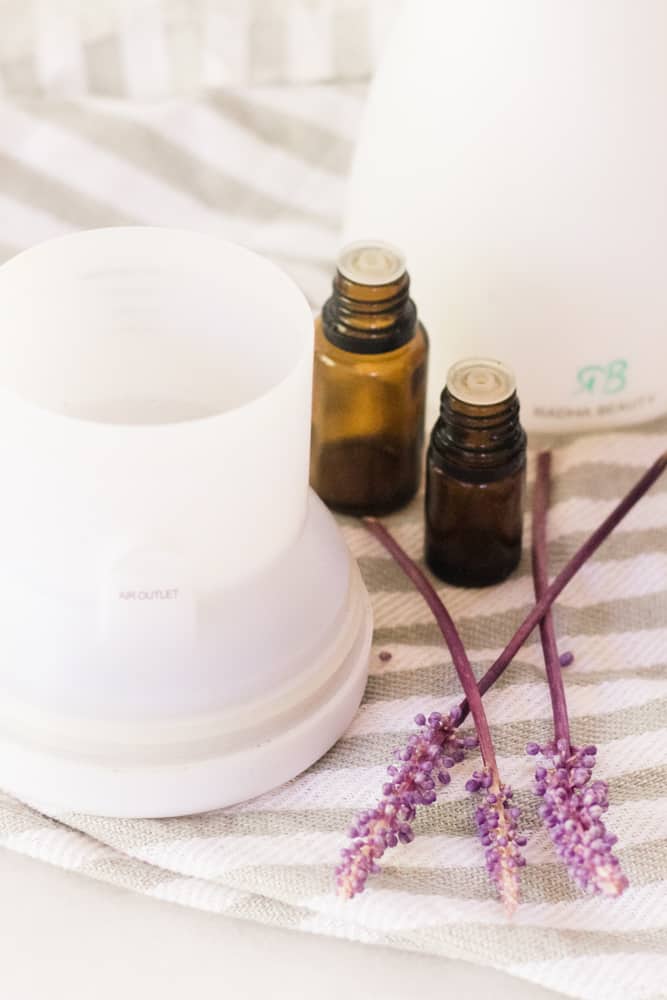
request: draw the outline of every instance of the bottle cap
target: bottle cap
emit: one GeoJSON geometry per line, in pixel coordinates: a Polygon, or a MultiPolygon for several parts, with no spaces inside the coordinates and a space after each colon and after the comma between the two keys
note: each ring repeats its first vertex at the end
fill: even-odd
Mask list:
{"type": "Polygon", "coordinates": [[[396,247],[382,241],[366,240],[348,244],[340,251],[337,261],[337,269],[343,277],[358,284],[373,286],[393,283],[405,273],[406,268],[404,256],[396,247]]]}
{"type": "Polygon", "coordinates": [[[493,405],[503,402],[513,394],[516,388],[516,381],[513,372],[499,361],[486,358],[467,358],[456,363],[448,370],[446,386],[451,396],[462,402],[478,406],[493,405]]]}

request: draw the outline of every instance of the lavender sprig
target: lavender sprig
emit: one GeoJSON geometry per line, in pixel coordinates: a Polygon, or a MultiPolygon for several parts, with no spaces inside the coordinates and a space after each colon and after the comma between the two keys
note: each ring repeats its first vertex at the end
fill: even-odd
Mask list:
{"type": "MultiPolygon", "coordinates": [[[[485,848],[486,866],[492,881],[502,886],[501,895],[509,912],[512,913],[518,903],[518,881],[512,870],[525,866],[525,858],[519,849],[527,844],[527,838],[518,832],[519,808],[512,803],[513,793],[510,787],[500,784],[498,791],[488,791],[481,804],[475,811],[475,819],[481,843],[485,848]],[[512,874],[508,879],[508,872],[512,874]]],[[[484,787],[488,775],[484,772],[474,772],[471,780],[466,783],[467,790],[476,790],[477,783],[484,787]]]]}
{"type": "MultiPolygon", "coordinates": [[[[551,698],[554,723],[554,740],[542,746],[532,742],[525,748],[530,755],[542,754],[549,766],[538,766],[535,773],[535,792],[543,799],[539,812],[559,856],[576,884],[589,892],[618,896],[628,887],[628,881],[612,851],[617,838],[606,831],[602,818],[608,807],[608,785],[603,781],[590,782],[597,752],[596,746],[576,747],[571,744],[566,698],[552,612],[549,608],[540,623],[540,634],[551,698]]],[[[532,564],[535,594],[538,601],[548,586],[546,524],[549,503],[551,454],[544,451],[538,455],[533,510],[532,564]]]]}
{"type": "Polygon", "coordinates": [[[460,737],[456,734],[457,709],[445,717],[437,712],[431,713],[427,719],[421,713],[414,718],[419,731],[411,735],[405,748],[394,750],[395,763],[387,768],[389,779],[383,787],[382,797],[375,808],[360,814],[348,833],[353,843],[341,851],[341,862],[335,872],[338,895],[349,899],[363,890],[369,875],[379,871],[378,862],[388,848],[413,841],[414,835],[412,825],[418,805],[431,805],[436,800],[437,788],[450,782],[449,769],[464,758],[465,750],[476,745],[476,738],[472,736],[460,737]]]}
{"type": "Polygon", "coordinates": [[[535,773],[535,792],[543,799],[540,809],[540,816],[560,857],[573,881],[581,888],[591,893],[618,897],[628,886],[628,881],[612,851],[617,840],[616,836],[607,832],[602,817],[608,808],[608,785],[602,780],[590,781],[598,749],[592,745],[581,748],[570,745],[565,738],[540,746],[534,742],[527,745],[527,752],[532,755],[542,754],[549,766],[537,766],[535,773]]]}
{"type": "MultiPolygon", "coordinates": [[[[662,474],[667,466],[667,452],[664,452],[651,466],[579,549],[547,588],[500,655],[479,681],[477,686],[480,693],[485,693],[502,674],[543,616],[572,578],[653,484],[662,474]]],[[[338,892],[349,897],[362,890],[370,873],[378,871],[377,860],[388,847],[394,845],[393,837],[385,840],[384,845],[374,842],[376,821],[380,823],[379,834],[384,832],[383,819],[378,811],[383,807],[384,797],[374,811],[362,813],[351,832],[356,841],[342,852],[343,860],[337,871],[338,892]],[[356,880],[363,871],[363,877],[356,880]]],[[[470,711],[468,700],[464,699],[458,708],[445,717],[452,730],[451,737],[456,736],[454,729],[462,723],[470,711]]],[[[409,832],[404,830],[404,836],[412,840],[412,827],[409,832]]],[[[564,653],[566,660],[561,666],[569,665],[571,657],[564,653]]],[[[424,716],[416,716],[419,725],[424,716]]],[[[535,743],[535,754],[541,749],[535,743]]],[[[463,758],[452,758],[454,763],[463,758]]],[[[518,818],[510,813],[510,819],[518,818]]],[[[469,742],[473,737],[465,737],[469,742]]],[[[595,793],[599,795],[599,785],[595,793]]],[[[429,802],[433,800],[429,794],[429,802]]]]}
{"type": "MultiPolygon", "coordinates": [[[[501,900],[510,915],[517,906],[519,892],[518,870],[523,864],[520,848],[520,837],[517,830],[518,809],[510,806],[512,790],[501,782],[492,738],[486,714],[473,670],[458,631],[447,609],[431,583],[422,571],[384,527],[374,519],[370,518],[364,520],[368,529],[384,546],[404,572],[411,580],[430,608],[451,654],[453,662],[473,716],[484,769],[466,784],[467,791],[483,793],[483,804],[478,811],[478,832],[485,850],[486,865],[489,876],[496,886],[501,900]],[[508,814],[511,807],[514,814],[508,814]]],[[[458,724],[461,713],[457,711],[451,718],[458,724]]]]}

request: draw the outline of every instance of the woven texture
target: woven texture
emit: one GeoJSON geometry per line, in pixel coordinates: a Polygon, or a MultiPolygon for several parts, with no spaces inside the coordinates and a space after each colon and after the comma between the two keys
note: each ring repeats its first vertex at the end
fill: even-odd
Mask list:
{"type": "MultiPolygon", "coordinates": [[[[327,756],[300,778],[252,803],[209,815],[168,821],[114,821],[82,816],[48,817],[8,797],[0,798],[1,845],[152,896],[271,924],[489,963],[544,985],[590,1000],[648,1000],[664,993],[667,972],[667,478],[661,480],[562,595],[556,615],[561,645],[577,657],[566,673],[575,742],[596,741],[600,749],[597,773],[610,782],[609,827],[619,835],[621,859],[632,882],[627,894],[615,902],[582,897],[570,886],[537,822],[525,741],[549,736],[549,705],[539,647],[534,637],[487,701],[504,777],[515,785],[530,837],[523,904],[510,926],[488,887],[461,766],[435,806],[421,812],[416,842],[393,851],[365,894],[346,905],[332,896],[332,869],[352,815],[376,801],[391,749],[405,738],[416,711],[450,706],[460,695],[454,674],[426,608],[372,538],[351,521],[342,526],[372,595],[377,627],[365,702],[348,733],[327,756]]],[[[344,180],[362,107],[363,89],[357,86],[265,85],[146,105],[81,97],[46,101],[16,96],[0,107],[0,258],[47,237],[84,227],[133,223],[180,225],[236,239],[271,256],[294,276],[316,305],[326,293],[337,243],[344,180]]],[[[660,450],[667,448],[667,421],[649,427],[562,443],[555,455],[550,564],[554,573],[660,450]]],[[[500,587],[478,592],[442,589],[479,672],[493,659],[533,601],[526,559],[516,576],[500,587]]],[[[412,555],[421,552],[420,501],[387,522],[412,555]]]]}

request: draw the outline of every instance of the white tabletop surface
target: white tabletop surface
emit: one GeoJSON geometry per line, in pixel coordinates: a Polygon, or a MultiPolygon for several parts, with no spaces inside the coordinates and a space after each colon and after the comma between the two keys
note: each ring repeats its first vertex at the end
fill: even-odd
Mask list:
{"type": "Polygon", "coordinates": [[[277,1000],[315,996],[319,1000],[400,1000],[438,993],[474,1000],[491,996],[496,1000],[557,1000],[558,995],[499,973],[464,963],[265,927],[146,898],[0,849],[0,887],[1,995],[8,1000],[148,1000],[154,996],[164,1000],[237,997],[241,1000],[277,1000]]]}

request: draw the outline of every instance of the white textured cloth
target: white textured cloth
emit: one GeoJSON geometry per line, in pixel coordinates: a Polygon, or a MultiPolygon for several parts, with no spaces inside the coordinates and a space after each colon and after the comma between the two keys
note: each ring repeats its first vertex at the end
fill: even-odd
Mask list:
{"type": "MultiPolygon", "coordinates": [[[[658,1000],[667,979],[667,477],[659,482],[563,594],[556,614],[561,647],[576,654],[566,678],[575,741],[599,744],[598,776],[610,781],[609,827],[619,835],[619,854],[632,885],[617,902],[583,897],[570,885],[538,823],[525,742],[549,735],[549,703],[538,639],[534,636],[487,701],[503,774],[515,787],[530,837],[521,908],[509,925],[487,882],[461,766],[437,803],[419,815],[417,840],[388,854],[383,872],[358,899],[345,904],[332,895],[332,871],[351,817],[376,801],[392,748],[405,739],[416,711],[450,706],[460,696],[455,676],[427,610],[376,542],[351,520],[342,525],[371,593],[377,627],[365,702],[345,737],[306,774],[255,801],[209,815],[162,821],[116,821],[87,816],[47,816],[6,796],[0,798],[1,845],[160,898],[268,923],[485,962],[586,1000],[658,1000]]],[[[337,244],[343,184],[362,103],[363,86],[269,85],[219,90],[147,104],[88,96],[33,98],[18,86],[0,109],[0,254],[4,257],[41,239],[83,227],[127,223],[181,225],[237,239],[277,260],[293,274],[315,305],[323,301],[337,244]]],[[[565,442],[555,451],[553,508],[550,515],[551,567],[554,573],[647,465],[667,446],[667,421],[648,427],[565,442]]],[[[478,592],[441,588],[479,671],[493,659],[533,601],[526,558],[515,576],[502,586],[478,592]]],[[[421,552],[421,510],[419,501],[387,522],[411,553],[421,552]]]]}

